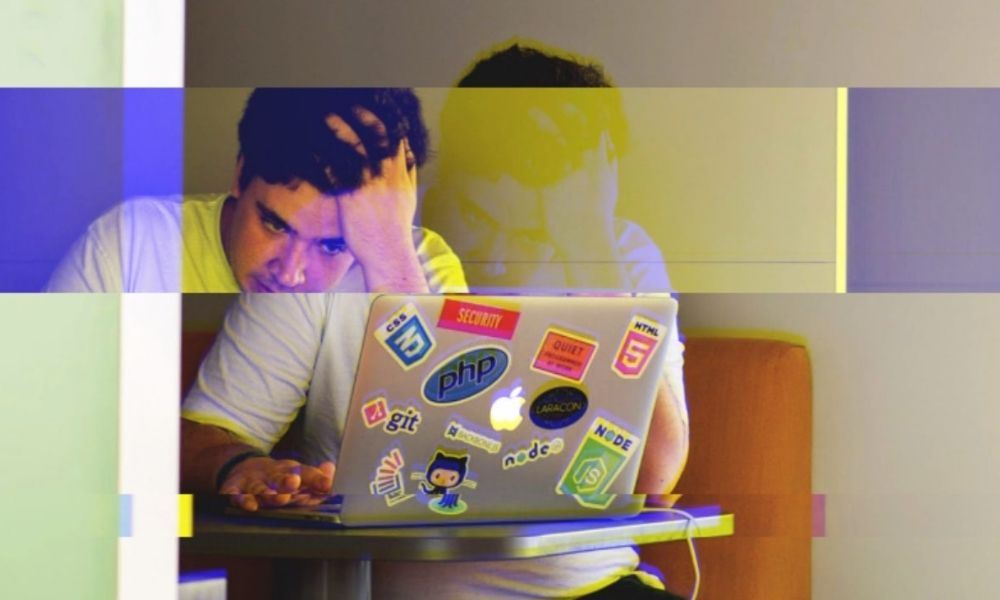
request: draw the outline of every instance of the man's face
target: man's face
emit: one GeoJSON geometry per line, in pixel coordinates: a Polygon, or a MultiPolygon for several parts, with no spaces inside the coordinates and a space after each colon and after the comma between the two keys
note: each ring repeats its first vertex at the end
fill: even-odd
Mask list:
{"type": "Polygon", "coordinates": [[[257,177],[243,190],[233,190],[233,196],[223,213],[223,243],[234,277],[244,292],[326,292],[340,282],[354,261],[342,237],[336,198],[322,194],[317,188],[304,181],[293,187],[269,184],[257,177]]]}

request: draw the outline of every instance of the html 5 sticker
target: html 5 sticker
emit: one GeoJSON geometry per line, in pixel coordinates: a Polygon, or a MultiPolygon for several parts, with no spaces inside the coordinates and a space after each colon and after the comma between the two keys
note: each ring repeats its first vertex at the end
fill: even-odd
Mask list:
{"type": "Polygon", "coordinates": [[[437,324],[439,328],[446,329],[507,340],[512,338],[520,316],[520,312],[499,307],[451,299],[445,299],[439,319],[437,324]]]}
{"type": "Polygon", "coordinates": [[[552,327],[547,330],[537,351],[531,367],[534,371],[556,376],[577,383],[581,382],[584,378],[598,347],[598,341],[575,333],[552,327]]]}
{"type": "Polygon", "coordinates": [[[611,368],[620,376],[629,379],[637,378],[642,375],[657,347],[666,333],[666,326],[641,316],[635,315],[630,322],[611,368]]]}
{"type": "Polygon", "coordinates": [[[408,370],[422,363],[429,355],[434,346],[434,341],[413,303],[407,303],[387,318],[374,332],[376,338],[400,365],[404,370],[408,370]]]}

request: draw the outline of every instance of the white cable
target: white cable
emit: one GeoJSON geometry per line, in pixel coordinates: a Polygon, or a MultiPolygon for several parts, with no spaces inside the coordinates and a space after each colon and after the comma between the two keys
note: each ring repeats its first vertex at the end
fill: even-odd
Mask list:
{"type": "Polygon", "coordinates": [[[674,508],[658,507],[650,507],[646,506],[643,511],[673,513],[681,516],[686,519],[685,536],[688,545],[695,577],[693,589],[689,600],[696,600],[697,598],[700,586],[700,569],[693,537],[692,534],[692,526],[700,530],[695,517],[686,511],[674,508]]]}

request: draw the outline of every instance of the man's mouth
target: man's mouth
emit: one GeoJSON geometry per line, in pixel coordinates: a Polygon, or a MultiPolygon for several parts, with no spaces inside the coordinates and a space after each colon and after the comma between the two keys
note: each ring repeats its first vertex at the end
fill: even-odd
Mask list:
{"type": "Polygon", "coordinates": [[[259,279],[255,277],[252,279],[252,283],[253,291],[259,293],[274,293],[278,290],[270,286],[269,286],[259,279]]]}

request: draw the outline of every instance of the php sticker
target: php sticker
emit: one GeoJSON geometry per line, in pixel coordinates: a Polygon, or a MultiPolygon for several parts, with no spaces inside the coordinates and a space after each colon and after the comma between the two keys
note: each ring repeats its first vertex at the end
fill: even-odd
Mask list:
{"type": "Polygon", "coordinates": [[[447,359],[428,375],[422,387],[422,393],[425,400],[433,404],[455,404],[469,399],[485,391],[495,384],[507,370],[509,363],[509,355],[504,348],[493,346],[482,346],[460,352],[447,359]]]}
{"type": "Polygon", "coordinates": [[[529,462],[534,462],[553,455],[558,454],[564,449],[564,443],[561,437],[550,440],[544,440],[534,439],[525,447],[517,449],[506,454],[502,460],[502,467],[505,470],[521,466],[529,462]]]}
{"type": "Polygon", "coordinates": [[[512,338],[520,316],[520,312],[498,307],[451,299],[445,299],[438,322],[438,327],[446,329],[507,340],[512,338]]]}
{"type": "Polygon", "coordinates": [[[574,424],[582,418],[588,407],[588,399],[583,390],[569,386],[559,386],[547,390],[538,395],[531,405],[529,412],[530,419],[535,425],[544,429],[561,429],[574,424]]]}
{"type": "Polygon", "coordinates": [[[383,430],[387,433],[394,434],[401,432],[412,434],[416,433],[422,417],[421,413],[414,407],[410,406],[405,408],[395,408],[390,411],[386,420],[383,426],[383,430]]]}
{"type": "Polygon", "coordinates": [[[552,327],[547,330],[537,351],[531,366],[533,370],[579,383],[583,380],[598,346],[597,341],[578,334],[552,327]]]}
{"type": "Polygon", "coordinates": [[[453,420],[448,425],[445,430],[444,437],[450,440],[462,442],[471,446],[484,450],[488,453],[495,454],[499,452],[501,448],[501,441],[478,432],[468,427],[457,421],[453,420]]]}
{"type": "Polygon", "coordinates": [[[463,486],[475,489],[476,485],[474,481],[470,480],[468,468],[469,456],[464,452],[455,452],[438,448],[423,473],[414,473],[413,477],[421,479],[419,486],[420,491],[432,498],[428,503],[428,508],[434,512],[447,515],[461,514],[467,510],[467,505],[455,490],[463,486]]]}
{"type": "Polygon", "coordinates": [[[376,470],[374,478],[370,485],[371,494],[383,496],[388,506],[392,507],[415,496],[415,494],[406,494],[404,487],[403,469],[405,462],[401,452],[398,448],[394,448],[387,454],[383,456],[376,470]]]}
{"type": "Polygon", "coordinates": [[[591,508],[605,508],[615,496],[606,492],[627,463],[636,452],[639,445],[639,438],[620,427],[599,416],[593,422],[556,487],[557,493],[572,495],[583,506],[591,508]]]}
{"type": "Polygon", "coordinates": [[[613,370],[622,377],[631,379],[640,377],[647,366],[650,359],[666,332],[666,326],[635,314],[629,325],[612,365],[613,370]]]}
{"type": "Polygon", "coordinates": [[[362,404],[362,414],[363,420],[367,428],[373,428],[381,424],[387,420],[389,416],[388,406],[385,396],[378,396],[362,404]]]}
{"type": "Polygon", "coordinates": [[[414,304],[408,303],[393,314],[375,330],[375,336],[378,340],[389,352],[404,370],[408,370],[422,363],[429,355],[434,346],[434,341],[427,328],[424,324],[414,304]]]}

